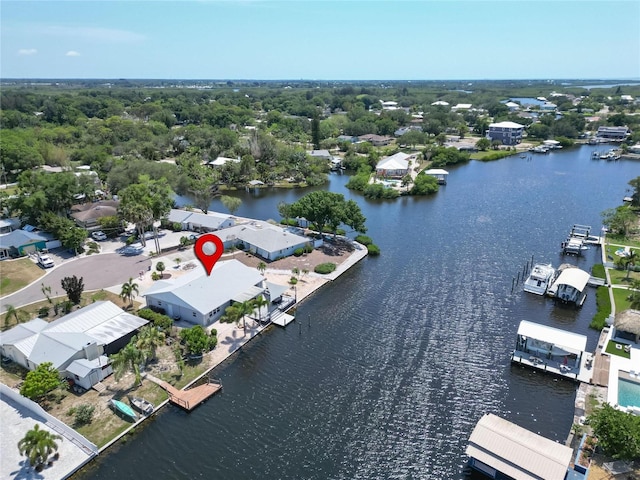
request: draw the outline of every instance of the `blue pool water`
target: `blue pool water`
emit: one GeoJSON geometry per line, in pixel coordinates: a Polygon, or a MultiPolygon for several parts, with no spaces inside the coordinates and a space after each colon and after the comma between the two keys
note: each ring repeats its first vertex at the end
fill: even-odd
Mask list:
{"type": "Polygon", "coordinates": [[[627,407],[631,406],[640,407],[640,383],[635,382],[619,378],[618,389],[618,403],[620,406],[627,407]]]}

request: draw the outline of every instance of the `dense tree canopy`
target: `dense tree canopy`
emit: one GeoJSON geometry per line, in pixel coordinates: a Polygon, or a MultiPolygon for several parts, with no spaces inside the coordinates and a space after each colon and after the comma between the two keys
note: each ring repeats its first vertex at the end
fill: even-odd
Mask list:
{"type": "Polygon", "coordinates": [[[366,220],[356,202],[352,200],[345,201],[343,194],[324,191],[316,191],[306,195],[296,202],[290,205],[290,214],[295,217],[302,217],[313,223],[316,227],[318,231],[322,232],[325,226],[329,227],[334,233],[340,224],[344,224],[359,232],[364,233],[366,232],[365,222],[366,220]]]}

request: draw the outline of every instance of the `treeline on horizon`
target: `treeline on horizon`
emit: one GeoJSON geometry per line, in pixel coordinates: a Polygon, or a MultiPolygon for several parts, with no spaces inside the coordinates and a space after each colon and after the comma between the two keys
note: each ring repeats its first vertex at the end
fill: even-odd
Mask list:
{"type": "Polygon", "coordinates": [[[16,181],[22,172],[44,165],[67,167],[90,165],[110,192],[115,193],[136,181],[139,174],[148,174],[152,179],[166,177],[176,193],[185,194],[194,190],[194,178],[214,190],[220,185],[239,186],[252,179],[272,184],[285,180],[298,184],[317,185],[327,180],[328,162],[307,156],[306,150],[339,148],[350,167],[356,169],[401,150],[397,143],[384,148],[338,141],[338,136],[373,134],[392,136],[399,127],[418,126],[405,144],[425,149],[438,147],[445,134],[484,136],[490,122],[508,120],[527,125],[529,137],[540,140],[559,137],[575,139],[587,128],[594,130],[600,125],[628,125],[634,133],[629,141],[640,140],[636,132],[640,117],[633,115],[638,105],[620,101],[622,93],[640,98],[640,85],[593,89],[542,81],[429,81],[393,82],[233,81],[220,82],[211,88],[185,88],[193,82],[184,80],[181,88],[175,80],[62,80],[44,85],[21,83],[10,84],[4,79],[0,99],[2,183],[16,181]],[[501,102],[510,98],[548,96],[553,90],[567,95],[553,98],[562,116],[544,115],[534,124],[512,112],[501,102]],[[439,99],[451,104],[470,103],[477,110],[454,112],[448,107],[430,105],[439,99]],[[240,159],[216,170],[201,165],[219,156],[240,159]],[[610,114],[587,126],[585,118],[604,107],[610,108],[610,114]],[[381,110],[381,101],[396,101],[398,110],[381,110]],[[584,97],[577,107],[572,103],[572,96],[584,97]],[[417,122],[412,114],[422,112],[423,118],[417,122]],[[175,163],[159,162],[171,158],[175,163]]]}

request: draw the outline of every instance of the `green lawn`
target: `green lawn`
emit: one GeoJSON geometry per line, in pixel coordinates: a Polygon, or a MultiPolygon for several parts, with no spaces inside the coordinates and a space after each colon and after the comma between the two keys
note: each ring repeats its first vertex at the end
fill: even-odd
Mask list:
{"type": "Polygon", "coordinates": [[[628,272],[625,270],[609,269],[609,273],[612,285],[623,285],[627,286],[635,279],[640,281],[640,272],[633,272],[635,271],[628,272]],[[627,281],[627,273],[629,273],[629,278],[627,281]]]}
{"type": "MultiPolygon", "coordinates": [[[[621,235],[607,234],[606,237],[606,242],[607,244],[611,243],[614,244],[640,248],[640,241],[636,238],[632,239],[621,235]]],[[[617,247],[613,250],[616,250],[620,247],[617,247]]]]}
{"type": "Polygon", "coordinates": [[[44,275],[45,271],[28,258],[22,258],[14,260],[5,260],[0,263],[0,296],[4,296],[15,292],[35,281],[44,275]]]}
{"type": "Polygon", "coordinates": [[[605,352],[611,354],[620,356],[627,359],[630,359],[630,353],[625,352],[624,349],[625,344],[622,344],[611,340],[608,342],[605,352]],[[621,346],[621,348],[617,348],[617,344],[621,346]]]}
{"type": "Polygon", "coordinates": [[[615,308],[616,313],[630,308],[630,301],[627,299],[629,295],[629,291],[626,289],[614,288],[613,293],[615,308]]]}

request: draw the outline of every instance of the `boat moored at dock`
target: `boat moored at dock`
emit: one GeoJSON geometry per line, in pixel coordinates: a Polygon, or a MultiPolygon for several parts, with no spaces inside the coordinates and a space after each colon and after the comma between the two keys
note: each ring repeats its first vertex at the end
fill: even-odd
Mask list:
{"type": "Polygon", "coordinates": [[[556,271],[551,264],[535,264],[524,284],[524,291],[530,293],[538,295],[544,295],[554,279],[556,271]]]}
{"type": "Polygon", "coordinates": [[[586,298],[585,289],[591,279],[591,275],[587,272],[569,264],[563,264],[558,268],[559,274],[547,291],[548,295],[565,304],[574,304],[578,307],[582,306],[586,298]]]}

